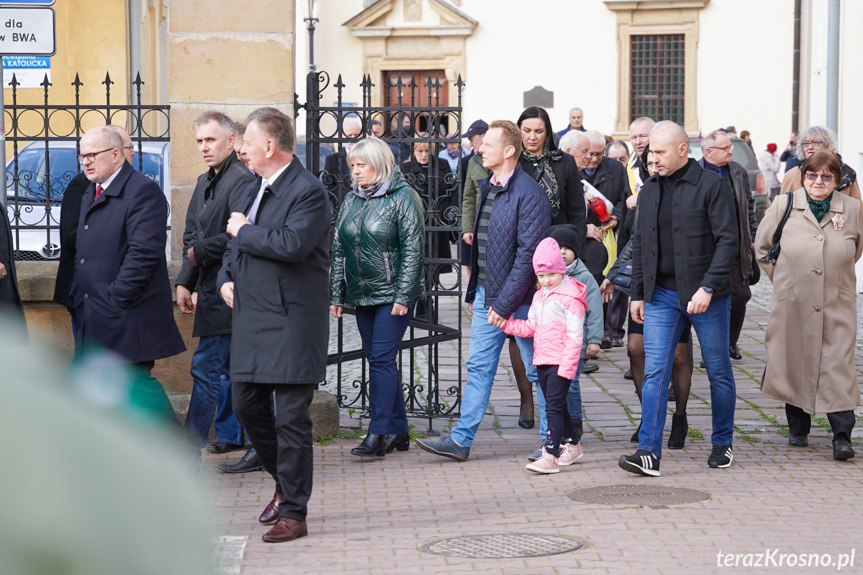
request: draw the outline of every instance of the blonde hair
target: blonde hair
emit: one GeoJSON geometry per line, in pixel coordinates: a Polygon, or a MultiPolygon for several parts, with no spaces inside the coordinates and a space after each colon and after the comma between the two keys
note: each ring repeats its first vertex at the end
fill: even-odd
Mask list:
{"type": "MultiPolygon", "coordinates": [[[[380,138],[368,138],[362,140],[355,144],[353,148],[347,153],[347,161],[349,165],[355,161],[361,161],[372,167],[375,174],[370,184],[376,183],[390,179],[394,171],[395,160],[389,145],[380,138]]],[[[355,188],[358,185],[355,178],[352,173],[352,184],[355,188]]]]}

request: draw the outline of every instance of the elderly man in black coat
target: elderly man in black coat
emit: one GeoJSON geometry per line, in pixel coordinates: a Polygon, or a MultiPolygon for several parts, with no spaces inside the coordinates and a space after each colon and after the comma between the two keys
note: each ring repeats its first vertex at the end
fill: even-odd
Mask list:
{"type": "Polygon", "coordinates": [[[173,304],[165,256],[168,203],[157,183],[136,171],[125,161],[123,137],[114,127],[97,127],[86,132],[80,142],[81,162],[85,173],[91,184],[83,196],[77,234],[77,260],[71,291],[79,326],[78,338],[82,344],[98,344],[115,352],[142,370],[147,376],[143,393],[150,396],[157,412],[167,418],[175,418],[164,389],[149,376],[156,360],[180,353],[186,349],[173,317],[173,304]]]}
{"type": "Polygon", "coordinates": [[[274,108],[259,108],[248,117],[242,153],[249,159],[249,167],[260,177],[247,191],[227,224],[227,232],[231,237],[218,278],[219,294],[233,310],[231,361],[234,409],[263,463],[276,482],[275,495],[258,519],[262,524],[276,523],[262,538],[267,542],[286,542],[307,535],[306,514],[312,487],[312,424],[309,411],[315,385],[324,380],[328,345],[328,278],[331,207],[325,187],[293,157],[294,133],[290,118],[274,108]],[[270,397],[275,391],[276,419],[270,409],[270,397]]]}
{"type": "Polygon", "coordinates": [[[194,383],[185,424],[190,443],[199,450],[206,446],[211,425],[215,427],[217,441],[206,447],[210,453],[224,453],[244,447],[243,431],[232,410],[230,373],[231,311],[218,296],[217,279],[229,238],[226,232],[227,221],[237,202],[255,178],[234,153],[234,125],[231,119],[217,111],[206,111],[193,122],[197,147],[208,170],[199,177],[187,211],[186,226],[183,236],[184,248],[183,266],[176,282],[177,303],[182,313],[195,314],[193,336],[201,338],[192,359],[191,372],[194,383]]]}

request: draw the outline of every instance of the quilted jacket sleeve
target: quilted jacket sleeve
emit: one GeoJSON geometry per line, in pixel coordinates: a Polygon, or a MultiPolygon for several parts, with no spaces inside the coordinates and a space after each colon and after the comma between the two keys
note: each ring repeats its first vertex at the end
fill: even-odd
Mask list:
{"type": "Polygon", "coordinates": [[[345,263],[344,248],[341,241],[340,232],[344,222],[345,215],[349,210],[345,207],[351,199],[347,197],[343,202],[336,221],[334,229],[331,250],[330,274],[329,278],[330,298],[330,305],[343,305],[345,297],[345,281],[344,277],[345,263]]]}
{"type": "Polygon", "coordinates": [[[534,273],[532,262],[533,253],[541,240],[547,235],[551,222],[551,207],[549,201],[538,192],[529,191],[521,196],[519,200],[518,212],[515,218],[517,229],[517,244],[515,261],[507,276],[502,289],[493,307],[494,311],[502,317],[509,318],[519,306],[533,283],[534,273]]]}

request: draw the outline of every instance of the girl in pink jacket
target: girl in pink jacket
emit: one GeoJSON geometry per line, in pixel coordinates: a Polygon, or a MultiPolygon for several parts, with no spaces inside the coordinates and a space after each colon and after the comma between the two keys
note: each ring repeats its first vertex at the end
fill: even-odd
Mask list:
{"type": "Polygon", "coordinates": [[[536,248],[533,258],[533,264],[540,286],[533,298],[527,320],[509,319],[504,328],[505,333],[524,338],[534,337],[533,363],[536,367],[539,383],[546,399],[547,434],[541,457],[526,466],[528,470],[546,474],[559,472],[559,466],[568,466],[582,457],[583,452],[567,409],[566,398],[572,379],[576,376],[583,341],[584,319],[586,311],[586,286],[565,274],[566,268],[558,243],[553,238],[545,238],[536,248]]]}

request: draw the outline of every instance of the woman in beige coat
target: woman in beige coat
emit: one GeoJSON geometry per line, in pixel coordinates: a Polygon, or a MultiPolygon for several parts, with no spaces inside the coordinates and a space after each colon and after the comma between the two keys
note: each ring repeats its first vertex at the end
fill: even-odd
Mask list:
{"type": "Polygon", "coordinates": [[[833,457],[840,461],[855,456],[849,440],[855,421],[853,410],[860,404],[860,391],[857,381],[854,358],[857,330],[855,263],[863,251],[863,204],[840,193],[833,193],[841,176],[841,165],[835,154],[824,150],[811,155],[802,165],[803,187],[793,192],[791,212],[781,234],[781,252],[774,266],[763,261],[787,204],[786,196],[779,196],[767,211],[758,229],[755,242],[758,263],[773,283],[774,299],[769,318],[766,340],[768,361],[762,382],[762,392],[769,397],[785,402],[790,434],[789,445],[806,447],[812,413],[827,413],[833,432],[833,457]]]}

